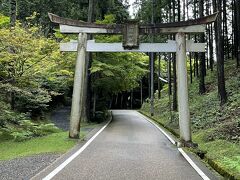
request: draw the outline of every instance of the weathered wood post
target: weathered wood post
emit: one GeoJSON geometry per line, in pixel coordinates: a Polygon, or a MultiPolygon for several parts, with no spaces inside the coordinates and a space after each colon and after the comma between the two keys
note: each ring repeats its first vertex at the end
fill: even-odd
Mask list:
{"type": "Polygon", "coordinates": [[[176,52],[177,72],[177,85],[178,99],[179,107],[178,105],[179,116],[180,136],[181,140],[184,142],[191,142],[191,127],[189,107],[188,96],[188,88],[187,71],[186,50],[186,40],[185,33],[177,33],[176,36],[176,40],[177,48],[176,52]]]}
{"type": "Polygon", "coordinates": [[[83,92],[85,72],[85,65],[86,57],[85,59],[86,54],[87,38],[87,34],[85,33],[80,33],[78,37],[78,48],[77,53],[78,51],[77,58],[75,68],[74,83],[72,99],[71,113],[70,122],[70,126],[69,137],[72,138],[79,138],[80,126],[81,113],[83,100],[83,92]]]}

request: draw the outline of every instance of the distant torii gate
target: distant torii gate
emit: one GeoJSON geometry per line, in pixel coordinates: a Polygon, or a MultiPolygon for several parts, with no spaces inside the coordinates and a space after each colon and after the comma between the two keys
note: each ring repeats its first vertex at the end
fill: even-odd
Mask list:
{"type": "MultiPolygon", "coordinates": [[[[79,130],[81,114],[80,108],[83,103],[82,96],[84,84],[85,60],[86,52],[176,52],[177,74],[177,84],[179,119],[180,137],[183,142],[191,142],[191,125],[189,108],[188,97],[187,65],[186,58],[186,52],[205,52],[205,43],[195,43],[192,41],[186,41],[185,33],[205,33],[206,24],[214,22],[216,20],[218,13],[213,14],[199,19],[179,22],[150,25],[140,25],[136,20],[131,20],[124,25],[119,24],[107,25],[91,23],[59,17],[59,16],[49,13],[50,20],[55,23],[60,24],[60,32],[70,34],[79,34],[78,41],[74,41],[67,43],[60,43],[60,51],[74,52],[78,52],[76,63],[75,72],[73,94],[72,101],[69,136],[72,138],[79,138],[79,130]],[[176,34],[176,41],[169,41],[166,43],[139,43],[139,35],[148,35],[150,34],[154,35],[161,34],[176,34]],[[87,34],[123,34],[123,43],[97,43],[93,40],[87,40],[87,34]]],[[[154,95],[153,88],[151,90],[151,102],[153,102],[154,95]]],[[[151,81],[151,86],[153,87],[153,78],[151,81]]]]}

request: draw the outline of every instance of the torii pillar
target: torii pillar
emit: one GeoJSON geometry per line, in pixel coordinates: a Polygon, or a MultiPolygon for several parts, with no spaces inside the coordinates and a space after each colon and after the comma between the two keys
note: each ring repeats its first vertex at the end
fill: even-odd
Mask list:
{"type": "Polygon", "coordinates": [[[177,89],[178,99],[179,123],[180,135],[181,141],[188,142],[192,143],[191,142],[191,126],[190,115],[188,97],[188,82],[187,75],[186,46],[186,38],[185,33],[177,33],[176,36],[176,42],[177,48],[176,52],[177,78],[177,89]]]}
{"type": "Polygon", "coordinates": [[[86,54],[87,38],[87,34],[85,33],[80,33],[78,37],[78,48],[77,53],[78,51],[75,68],[74,83],[73,87],[72,104],[71,108],[70,125],[69,137],[78,139],[79,138],[80,126],[80,119],[82,111],[82,109],[80,106],[82,105],[83,99],[83,93],[85,72],[85,68],[86,58],[85,59],[86,54]]]}

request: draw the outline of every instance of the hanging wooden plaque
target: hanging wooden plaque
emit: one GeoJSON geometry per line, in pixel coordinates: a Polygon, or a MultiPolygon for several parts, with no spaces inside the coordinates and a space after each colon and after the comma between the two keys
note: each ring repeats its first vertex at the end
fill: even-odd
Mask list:
{"type": "Polygon", "coordinates": [[[129,20],[124,24],[123,35],[123,48],[126,49],[138,49],[139,47],[139,22],[136,20],[129,20]]]}

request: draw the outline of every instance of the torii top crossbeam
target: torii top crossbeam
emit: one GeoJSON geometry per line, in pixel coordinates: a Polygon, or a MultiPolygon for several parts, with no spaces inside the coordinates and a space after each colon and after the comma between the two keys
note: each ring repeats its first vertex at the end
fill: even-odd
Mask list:
{"type": "MultiPolygon", "coordinates": [[[[197,33],[204,32],[206,24],[212,23],[216,20],[218,13],[214,13],[214,14],[201,18],[198,19],[185,21],[169,23],[154,24],[139,25],[139,34],[141,35],[152,34],[160,34],[164,33],[168,34],[181,32],[188,33],[197,33]]],[[[60,25],[60,31],[63,33],[77,33],[84,32],[85,28],[86,29],[86,33],[101,34],[122,34],[124,31],[124,24],[115,24],[109,25],[92,23],[88,23],[83,21],[60,17],[54,14],[50,13],[48,14],[50,19],[53,23],[61,24],[60,25]]]]}

